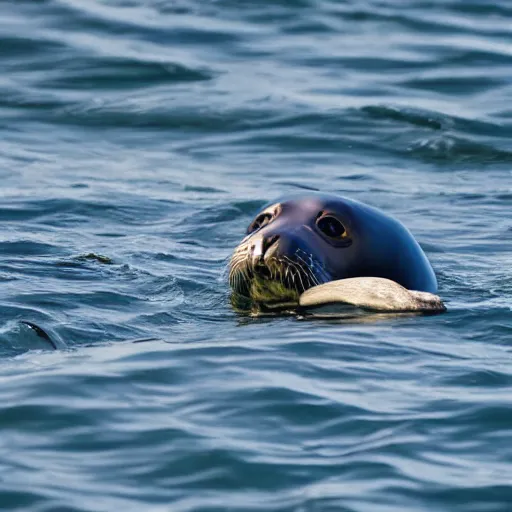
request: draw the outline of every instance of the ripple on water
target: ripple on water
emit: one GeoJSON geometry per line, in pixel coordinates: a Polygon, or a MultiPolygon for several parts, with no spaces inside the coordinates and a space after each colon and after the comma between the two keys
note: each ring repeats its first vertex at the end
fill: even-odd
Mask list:
{"type": "Polygon", "coordinates": [[[4,510],[101,512],[230,510],[382,512],[396,511],[507,512],[512,501],[510,431],[511,255],[511,7],[507,0],[437,0],[413,2],[346,2],[301,0],[240,2],[185,0],[46,1],[8,0],[0,3],[0,173],[3,191],[0,213],[0,427],[2,434],[0,504],[4,510]],[[326,320],[288,317],[249,318],[230,309],[225,265],[255,212],[274,198],[303,189],[344,194],[381,208],[405,222],[432,260],[448,312],[437,317],[378,316],[326,320]],[[59,347],[54,351],[24,320],[42,326],[59,347]]]}

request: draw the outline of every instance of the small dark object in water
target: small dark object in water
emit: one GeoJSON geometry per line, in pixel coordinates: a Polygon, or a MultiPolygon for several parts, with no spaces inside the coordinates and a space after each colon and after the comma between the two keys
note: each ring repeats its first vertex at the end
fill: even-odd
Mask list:
{"type": "Polygon", "coordinates": [[[41,339],[43,339],[49,343],[53,348],[57,350],[58,348],[54,341],[51,338],[42,328],[37,325],[33,323],[28,321],[22,320],[21,323],[27,326],[33,330],[41,339]]]}
{"type": "Polygon", "coordinates": [[[97,261],[100,263],[109,265],[113,264],[113,260],[109,257],[93,253],[89,253],[78,257],[77,259],[82,260],[92,260],[97,261]]]}

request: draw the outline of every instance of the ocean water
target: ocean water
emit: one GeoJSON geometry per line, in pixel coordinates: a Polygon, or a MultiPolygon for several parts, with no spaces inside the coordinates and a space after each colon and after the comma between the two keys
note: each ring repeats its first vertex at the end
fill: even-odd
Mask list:
{"type": "Polygon", "coordinates": [[[2,0],[0,10],[0,509],[39,512],[176,511],[506,512],[512,510],[512,5],[509,0],[166,0],[2,0]],[[372,204],[401,219],[420,242],[435,268],[448,312],[441,316],[331,321],[281,317],[256,319],[237,315],[229,305],[225,264],[259,206],[280,195],[309,189],[335,192],[372,204]],[[60,349],[51,351],[21,320],[32,321],[48,330],[60,349]]]}

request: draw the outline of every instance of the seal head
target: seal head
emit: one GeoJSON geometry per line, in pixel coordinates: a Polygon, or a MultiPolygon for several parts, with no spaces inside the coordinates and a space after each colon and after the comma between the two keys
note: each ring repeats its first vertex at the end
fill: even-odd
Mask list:
{"type": "Polygon", "coordinates": [[[410,232],[399,221],[377,209],[357,201],[334,195],[310,193],[280,200],[263,208],[247,229],[247,235],[235,250],[229,265],[229,279],[233,292],[234,305],[242,309],[241,300],[269,306],[287,306],[298,304],[300,295],[308,289],[331,281],[359,277],[375,277],[389,279],[409,290],[437,293],[437,281],[433,270],[426,256],[410,232]]]}

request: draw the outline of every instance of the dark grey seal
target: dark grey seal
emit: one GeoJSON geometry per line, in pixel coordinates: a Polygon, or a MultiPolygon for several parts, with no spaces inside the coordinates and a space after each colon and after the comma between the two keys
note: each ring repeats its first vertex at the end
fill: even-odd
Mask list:
{"type": "Polygon", "coordinates": [[[252,309],[254,305],[269,309],[320,305],[325,303],[342,302],[364,308],[385,311],[444,311],[444,306],[437,296],[437,280],[431,265],[423,251],[412,235],[403,224],[380,210],[357,201],[334,195],[310,193],[280,200],[264,208],[248,227],[246,236],[235,250],[229,265],[229,280],[232,290],[232,302],[236,309],[252,309]]]}

